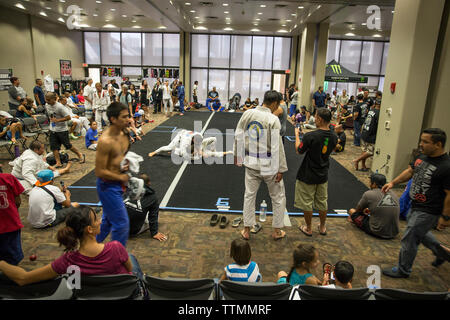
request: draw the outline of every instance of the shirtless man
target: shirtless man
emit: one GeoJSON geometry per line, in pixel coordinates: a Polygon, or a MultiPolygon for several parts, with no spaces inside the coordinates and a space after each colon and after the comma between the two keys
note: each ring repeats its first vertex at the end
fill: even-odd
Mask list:
{"type": "Polygon", "coordinates": [[[128,126],[129,115],[127,106],[119,102],[113,102],[108,107],[106,113],[111,126],[101,135],[98,142],[96,154],[96,164],[95,173],[97,177],[97,192],[103,207],[103,214],[100,234],[97,235],[97,241],[102,242],[112,231],[112,240],[116,240],[120,242],[125,246],[129,235],[129,218],[122,198],[123,188],[128,182],[129,176],[124,172],[128,171],[128,166],[121,168],[120,164],[129,148],[129,137],[126,130],[128,126]]]}

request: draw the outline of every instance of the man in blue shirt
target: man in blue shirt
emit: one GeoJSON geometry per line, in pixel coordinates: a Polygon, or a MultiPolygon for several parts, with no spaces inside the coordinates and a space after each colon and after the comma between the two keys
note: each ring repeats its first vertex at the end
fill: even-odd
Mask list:
{"type": "Polygon", "coordinates": [[[213,90],[208,93],[208,97],[206,101],[206,106],[209,110],[210,109],[209,104],[211,102],[215,102],[215,100],[218,100],[218,96],[219,96],[218,92],[216,91],[216,87],[213,87],[213,90]]]}
{"type": "Polygon", "coordinates": [[[315,92],[313,96],[313,101],[312,99],[314,109],[316,110],[316,109],[321,107],[325,107],[326,94],[323,91],[323,87],[321,86],[319,86],[318,91],[315,92]]]}
{"type": "Polygon", "coordinates": [[[43,83],[41,79],[36,79],[36,85],[33,90],[34,95],[37,106],[45,106],[45,96],[43,91],[42,88],[43,83]]]}
{"type": "Polygon", "coordinates": [[[182,82],[183,81],[180,81],[178,87],[178,98],[180,106],[180,115],[184,115],[185,109],[184,111],[184,106],[185,90],[184,86],[182,82]]]}

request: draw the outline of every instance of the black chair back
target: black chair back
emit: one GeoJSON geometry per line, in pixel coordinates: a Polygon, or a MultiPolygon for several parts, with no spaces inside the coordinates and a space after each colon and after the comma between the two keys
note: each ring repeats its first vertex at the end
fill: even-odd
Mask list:
{"type": "Polygon", "coordinates": [[[376,289],[374,293],[376,300],[445,300],[449,299],[449,292],[425,292],[421,293],[415,292],[411,292],[406,290],[398,289],[387,289],[381,288],[383,289],[376,289]]]}
{"type": "Polygon", "coordinates": [[[213,300],[216,296],[216,286],[213,279],[195,279],[173,278],[161,278],[150,276],[146,276],[144,280],[150,300],[213,300]]]}
{"type": "Polygon", "coordinates": [[[139,280],[135,275],[127,274],[119,274],[117,275],[82,276],[81,275],[80,289],[74,289],[74,298],[80,300],[122,300],[139,299],[141,293],[139,285],[139,280]]]}
{"type": "Polygon", "coordinates": [[[12,110],[8,110],[8,112],[12,117],[16,117],[17,110],[15,109],[10,109],[12,110]]]}
{"type": "Polygon", "coordinates": [[[266,282],[251,283],[247,282],[238,282],[227,280],[223,280],[225,281],[220,282],[219,287],[222,293],[225,300],[288,300],[292,289],[291,285],[287,283],[281,284],[266,282]]]}
{"type": "Polygon", "coordinates": [[[345,289],[341,289],[327,288],[319,286],[307,285],[299,285],[296,290],[299,295],[301,300],[368,300],[371,295],[369,288],[345,289]]]}

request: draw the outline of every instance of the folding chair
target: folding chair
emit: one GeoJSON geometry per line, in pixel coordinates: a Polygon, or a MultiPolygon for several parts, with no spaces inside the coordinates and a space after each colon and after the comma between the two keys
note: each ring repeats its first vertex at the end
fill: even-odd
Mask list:
{"type": "Polygon", "coordinates": [[[39,114],[37,115],[36,115],[39,127],[40,127],[40,131],[38,133],[38,137],[37,137],[38,139],[41,134],[45,135],[46,139],[49,138],[50,134],[50,123],[48,117],[44,114],[39,114]]]}
{"type": "Polygon", "coordinates": [[[385,289],[376,289],[374,293],[375,297],[375,300],[446,300],[450,299],[448,292],[424,292],[420,293],[416,292],[411,292],[406,290],[398,289],[385,289]]]}
{"type": "Polygon", "coordinates": [[[144,281],[149,294],[150,300],[216,300],[216,285],[213,279],[199,279],[169,278],[161,278],[149,276],[145,276],[144,281]]]}
{"type": "Polygon", "coordinates": [[[14,146],[14,145],[11,140],[7,137],[7,139],[0,139],[0,147],[1,147],[5,148],[10,155],[12,159],[15,159],[15,154],[13,150],[14,146]]]}
{"type": "Polygon", "coordinates": [[[292,289],[291,285],[287,283],[280,284],[271,282],[259,282],[255,283],[243,282],[238,282],[227,280],[225,280],[219,283],[219,288],[223,294],[224,300],[288,300],[292,289]]]}
{"type": "Polygon", "coordinates": [[[74,298],[78,300],[137,300],[143,297],[140,290],[139,281],[140,281],[135,275],[129,274],[120,274],[116,275],[85,276],[81,276],[80,289],[74,289],[74,298]]]}
{"type": "Polygon", "coordinates": [[[337,288],[336,289],[310,285],[300,285],[295,289],[299,295],[301,300],[368,300],[372,294],[368,288],[347,289],[343,289],[337,288]]]}
{"type": "MultiPolygon", "coordinates": [[[[34,119],[34,118],[29,117],[31,118],[20,118],[19,120],[21,121],[23,128],[23,135],[27,138],[32,138],[32,142],[37,140],[39,136],[41,129],[34,119]]],[[[24,149],[28,148],[27,147],[26,144],[26,140],[20,140],[24,149]]]]}

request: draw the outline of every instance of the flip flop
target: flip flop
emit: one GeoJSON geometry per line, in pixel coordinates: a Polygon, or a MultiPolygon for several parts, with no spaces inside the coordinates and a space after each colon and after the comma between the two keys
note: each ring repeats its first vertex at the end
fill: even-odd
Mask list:
{"type": "Polygon", "coordinates": [[[85,154],[83,154],[83,160],[78,163],[82,164],[85,163],[85,154]]]}
{"type": "Polygon", "coordinates": [[[236,228],[237,227],[238,227],[243,220],[242,217],[237,217],[239,218],[235,218],[232,222],[232,227],[236,228]]]}
{"type": "Polygon", "coordinates": [[[219,222],[219,216],[218,214],[214,214],[211,216],[210,225],[213,226],[214,226],[218,224],[219,222]]]}
{"type": "Polygon", "coordinates": [[[310,234],[305,231],[305,230],[303,229],[307,227],[305,225],[301,225],[299,228],[300,231],[304,234],[309,237],[312,237],[312,233],[310,234]]]}
{"type": "Polygon", "coordinates": [[[320,229],[320,225],[316,226],[318,227],[319,234],[323,236],[327,235],[327,231],[325,229],[325,232],[321,232],[320,229]]]}
{"type": "Polygon", "coordinates": [[[280,230],[280,232],[281,236],[273,237],[274,240],[279,240],[285,238],[286,234],[286,232],[282,230],[280,230]]]}
{"type": "Polygon", "coordinates": [[[255,234],[259,232],[262,228],[262,225],[260,223],[256,223],[252,228],[250,231],[250,232],[255,234]]]}
{"type": "Polygon", "coordinates": [[[227,224],[228,226],[229,221],[226,216],[222,216],[220,219],[220,228],[222,229],[226,228],[227,224]]]}

